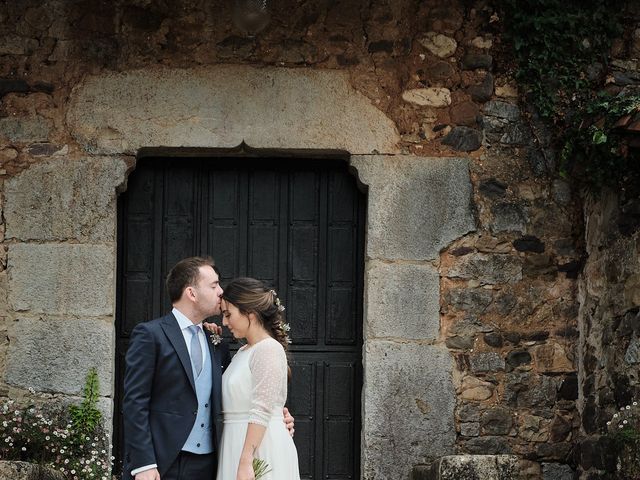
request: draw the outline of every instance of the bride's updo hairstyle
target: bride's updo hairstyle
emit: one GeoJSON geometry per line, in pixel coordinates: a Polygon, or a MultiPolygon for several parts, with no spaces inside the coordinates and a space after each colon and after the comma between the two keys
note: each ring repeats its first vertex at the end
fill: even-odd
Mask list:
{"type": "Polygon", "coordinates": [[[287,334],[288,326],[285,322],[284,315],[284,308],[274,289],[269,288],[265,283],[257,279],[244,277],[232,280],[225,288],[221,299],[234,305],[242,314],[247,315],[254,313],[266,331],[284,347],[287,352],[289,340],[287,334]]]}

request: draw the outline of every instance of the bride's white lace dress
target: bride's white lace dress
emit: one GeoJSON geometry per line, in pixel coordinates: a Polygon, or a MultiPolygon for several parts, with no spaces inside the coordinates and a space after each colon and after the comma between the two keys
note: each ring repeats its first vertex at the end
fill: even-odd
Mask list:
{"type": "Polygon", "coordinates": [[[263,439],[255,455],[269,464],[271,472],[262,478],[266,480],[300,480],[297,451],[283,421],[283,409],[287,394],[287,361],[284,349],[276,339],[269,337],[251,346],[246,345],[237,352],[222,378],[222,403],[224,418],[224,425],[219,455],[219,463],[216,480],[235,480],[249,422],[262,425],[267,428],[263,439]]]}

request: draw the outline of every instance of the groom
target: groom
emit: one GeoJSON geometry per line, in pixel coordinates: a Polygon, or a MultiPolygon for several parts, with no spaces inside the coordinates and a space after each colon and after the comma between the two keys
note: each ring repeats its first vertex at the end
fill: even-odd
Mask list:
{"type": "MultiPolygon", "coordinates": [[[[178,262],[169,273],[166,283],[173,310],[162,318],[138,324],[133,330],[126,358],[123,401],[125,452],[122,480],[211,480],[215,478],[218,442],[221,432],[215,421],[221,413],[221,374],[231,361],[227,343],[213,344],[209,333],[202,328],[203,319],[220,314],[220,297],[223,291],[220,285],[218,272],[211,258],[191,257],[178,262]]],[[[293,419],[285,410],[287,426],[293,433],[293,419]]]]}

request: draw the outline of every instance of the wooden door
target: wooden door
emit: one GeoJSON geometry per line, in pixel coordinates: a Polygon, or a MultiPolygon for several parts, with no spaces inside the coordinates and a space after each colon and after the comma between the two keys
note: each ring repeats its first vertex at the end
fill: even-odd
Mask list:
{"type": "Polygon", "coordinates": [[[116,454],[121,454],[122,384],[126,349],[130,332],[137,323],[163,315],[171,308],[162,282],[172,265],[184,257],[201,254],[212,255],[221,271],[222,283],[238,276],[253,276],[273,285],[286,306],[287,320],[291,326],[290,362],[292,369],[288,404],[296,419],[296,442],[302,479],[359,479],[360,453],[362,362],[362,291],[365,200],[344,162],[303,159],[176,159],[149,158],[141,160],[129,179],[127,192],[119,199],[119,240],[117,334],[117,374],[115,430],[116,454]]]}

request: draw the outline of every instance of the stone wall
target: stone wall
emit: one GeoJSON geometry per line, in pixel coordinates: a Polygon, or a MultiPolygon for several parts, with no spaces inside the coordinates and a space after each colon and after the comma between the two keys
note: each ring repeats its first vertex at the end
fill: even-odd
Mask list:
{"type": "MultiPolygon", "coordinates": [[[[596,200],[589,201],[586,206],[586,245],[588,257],[580,284],[581,305],[579,319],[581,335],[580,382],[581,441],[576,456],[585,478],[631,478],[632,459],[618,456],[625,451],[613,443],[607,424],[619,408],[629,405],[640,399],[640,205],[638,197],[629,198],[619,192],[608,191],[596,200]]],[[[635,466],[638,461],[636,449],[635,466]]]]}
{"type": "MultiPolygon", "coordinates": [[[[585,240],[585,261],[579,284],[579,377],[580,439],[576,446],[575,457],[582,479],[619,479],[636,478],[640,471],[640,459],[636,445],[615,444],[608,423],[619,409],[640,400],[640,190],[637,185],[628,185],[615,191],[606,190],[596,195],[586,195],[584,204],[585,240]]],[[[612,50],[613,58],[610,77],[614,80],[607,88],[614,95],[623,89],[636,88],[640,80],[640,5],[630,4],[627,21],[629,26],[623,38],[615,42],[612,50]]],[[[630,130],[630,141],[638,133],[630,130]]]]}
{"type": "Polygon", "coordinates": [[[105,402],[112,396],[116,198],[142,147],[230,148],[244,141],[254,148],[345,150],[360,180],[368,186],[362,458],[363,478],[407,478],[411,467],[457,451],[478,454],[513,453],[526,460],[524,470],[530,478],[569,478],[574,464],[571,452],[580,425],[577,414],[578,274],[583,260],[581,212],[567,183],[547,177],[555,165],[548,134],[518,106],[516,88],[501,62],[500,19],[489,3],[434,0],[272,2],[272,23],[254,39],[242,36],[231,24],[229,2],[182,0],[171,2],[81,0],[0,2],[0,184],[0,318],[0,396],[26,396],[28,387],[56,396],[77,396],[87,367],[97,363],[105,402]],[[29,369],[35,361],[45,369],[29,369]]]}
{"type": "MultiPolygon", "coordinates": [[[[111,398],[113,390],[113,367],[114,359],[113,314],[115,306],[116,188],[124,183],[127,164],[121,160],[95,157],[73,160],[60,157],[38,163],[4,181],[4,243],[2,315],[5,342],[2,352],[2,394],[19,398],[31,388],[51,398],[80,396],[89,367],[97,368],[101,395],[111,398]]],[[[102,403],[107,418],[111,418],[111,405],[105,399],[102,403]]]]}
{"type": "Polygon", "coordinates": [[[442,334],[456,361],[457,425],[459,451],[470,453],[514,453],[531,462],[524,465],[523,472],[537,479],[545,470],[554,469],[564,472],[562,478],[571,478],[571,452],[578,425],[575,404],[577,396],[576,361],[577,325],[577,279],[580,262],[580,225],[572,221],[580,216],[567,184],[558,180],[549,183],[542,175],[551,156],[542,146],[532,146],[532,129],[517,105],[503,100],[491,100],[484,105],[482,123],[486,149],[472,168],[474,183],[474,200],[479,226],[475,233],[455,242],[441,254],[441,320],[442,334]]]}

